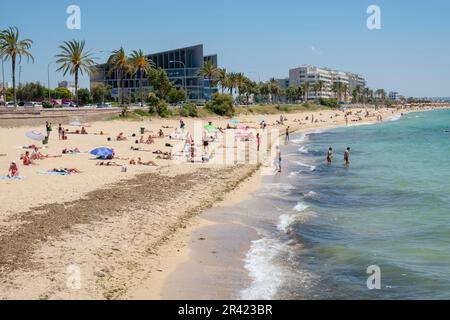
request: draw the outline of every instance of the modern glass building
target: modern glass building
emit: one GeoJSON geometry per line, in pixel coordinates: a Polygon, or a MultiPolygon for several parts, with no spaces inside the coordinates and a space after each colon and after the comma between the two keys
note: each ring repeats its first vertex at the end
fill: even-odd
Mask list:
{"type": "MultiPolygon", "coordinates": [[[[198,75],[199,69],[203,66],[204,62],[210,60],[217,68],[217,55],[204,55],[203,44],[147,55],[153,62],[156,68],[161,68],[165,70],[175,87],[185,89],[188,95],[189,100],[194,101],[200,101],[208,99],[213,93],[218,91],[217,87],[210,88],[208,80],[203,77],[198,75]]],[[[118,83],[116,73],[111,71],[107,64],[102,64],[97,66],[98,72],[92,74],[90,79],[91,87],[98,83],[102,83],[113,88],[113,96],[118,97],[118,83]]],[[[148,90],[152,89],[145,74],[138,73],[135,75],[128,74],[124,78],[123,88],[125,96],[130,93],[138,92],[140,80],[142,80],[142,87],[148,90]]]]}

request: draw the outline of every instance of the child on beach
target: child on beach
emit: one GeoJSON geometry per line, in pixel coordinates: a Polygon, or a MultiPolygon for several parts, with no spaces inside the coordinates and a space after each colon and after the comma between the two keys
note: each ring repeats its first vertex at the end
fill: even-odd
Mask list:
{"type": "Polygon", "coordinates": [[[8,173],[7,177],[11,179],[11,178],[15,178],[19,176],[19,171],[16,162],[13,161],[10,165],[8,172],[8,173]]]}

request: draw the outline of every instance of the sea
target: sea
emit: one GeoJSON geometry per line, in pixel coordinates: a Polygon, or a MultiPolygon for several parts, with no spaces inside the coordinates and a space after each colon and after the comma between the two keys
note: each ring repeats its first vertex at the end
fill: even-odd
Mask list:
{"type": "Polygon", "coordinates": [[[450,110],[411,113],[395,117],[382,123],[354,126],[292,135],[289,144],[283,146],[283,171],[266,177],[260,190],[255,193],[252,199],[234,209],[242,221],[258,230],[259,237],[253,241],[245,259],[245,264],[251,283],[240,291],[241,299],[450,299],[450,110]],[[350,164],[347,168],[343,160],[344,149],[351,147],[350,164]],[[334,161],[330,166],[326,162],[326,154],[329,147],[334,149],[334,161]]]}

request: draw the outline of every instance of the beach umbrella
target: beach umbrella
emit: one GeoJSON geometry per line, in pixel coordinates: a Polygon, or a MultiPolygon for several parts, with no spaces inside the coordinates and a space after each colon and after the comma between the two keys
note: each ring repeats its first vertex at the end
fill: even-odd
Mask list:
{"type": "Polygon", "coordinates": [[[46,137],[47,136],[39,132],[35,131],[31,131],[26,133],[26,137],[27,137],[33,140],[38,141],[43,141],[46,137]]]}
{"type": "Polygon", "coordinates": [[[109,156],[113,155],[113,150],[109,148],[101,147],[102,148],[98,148],[91,151],[90,154],[97,156],[97,157],[106,158],[109,156]]]}
{"type": "Polygon", "coordinates": [[[208,132],[216,132],[218,131],[217,127],[216,127],[213,125],[209,124],[204,127],[208,132]]]}

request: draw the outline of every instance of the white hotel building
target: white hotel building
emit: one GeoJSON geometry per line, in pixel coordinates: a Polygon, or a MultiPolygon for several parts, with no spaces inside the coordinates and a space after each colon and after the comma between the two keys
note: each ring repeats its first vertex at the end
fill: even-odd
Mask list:
{"type": "Polygon", "coordinates": [[[298,68],[292,69],[289,72],[289,82],[290,86],[298,87],[303,85],[308,82],[311,86],[310,92],[308,94],[308,99],[313,100],[319,98],[337,98],[335,93],[332,90],[333,82],[339,82],[348,86],[349,91],[347,95],[347,100],[349,100],[351,96],[351,92],[358,86],[365,87],[366,83],[365,79],[361,76],[357,74],[329,69],[306,65],[303,65],[298,68]],[[312,86],[320,81],[324,82],[322,91],[317,93],[317,97],[312,86]]]}

